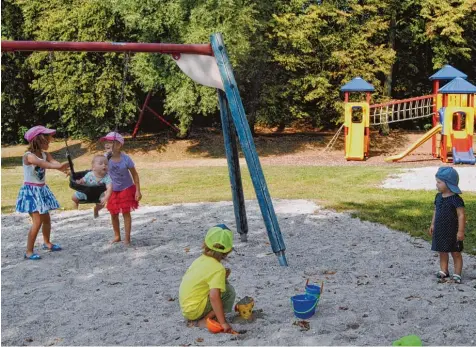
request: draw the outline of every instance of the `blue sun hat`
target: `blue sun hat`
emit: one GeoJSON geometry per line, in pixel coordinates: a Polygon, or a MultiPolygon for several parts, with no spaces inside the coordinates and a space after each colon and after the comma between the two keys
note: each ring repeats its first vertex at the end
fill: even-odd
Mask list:
{"type": "Polygon", "coordinates": [[[437,172],[435,176],[442,181],[444,181],[450,191],[456,194],[462,194],[462,192],[458,186],[459,181],[459,177],[458,173],[454,168],[450,167],[440,167],[437,172]]]}

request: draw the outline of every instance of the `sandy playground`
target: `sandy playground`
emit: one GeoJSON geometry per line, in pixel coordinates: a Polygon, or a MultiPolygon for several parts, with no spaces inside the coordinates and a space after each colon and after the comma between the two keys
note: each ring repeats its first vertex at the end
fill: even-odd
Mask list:
{"type": "Polygon", "coordinates": [[[2,345],[391,345],[392,341],[408,334],[418,334],[426,345],[475,345],[474,318],[476,314],[476,259],[465,254],[464,284],[438,284],[434,275],[438,267],[438,258],[431,252],[429,243],[383,226],[354,219],[350,215],[323,209],[308,200],[273,200],[286,245],[289,268],[280,267],[270,247],[257,202],[246,201],[250,232],[248,243],[241,243],[235,238],[235,251],[230,256],[227,265],[232,268],[231,280],[239,298],[248,295],[254,298],[258,315],[254,322],[245,323],[232,313],[229,318],[234,328],[245,332],[238,336],[222,334],[214,335],[198,328],[188,328],[180,313],[178,301],[178,289],[182,275],[188,266],[200,253],[200,245],[207,228],[220,222],[235,228],[232,202],[184,204],[161,207],[142,207],[133,214],[133,247],[107,244],[113,236],[108,214],[103,212],[97,221],[93,220],[91,211],[52,212],[53,241],[61,244],[64,251],[51,253],[40,251],[43,260],[36,262],[22,260],[29,219],[20,214],[2,215],[2,345]],[[316,315],[308,320],[311,327],[307,331],[293,324],[296,320],[290,305],[290,296],[303,292],[307,277],[314,281],[325,281],[325,287],[316,315]]]}

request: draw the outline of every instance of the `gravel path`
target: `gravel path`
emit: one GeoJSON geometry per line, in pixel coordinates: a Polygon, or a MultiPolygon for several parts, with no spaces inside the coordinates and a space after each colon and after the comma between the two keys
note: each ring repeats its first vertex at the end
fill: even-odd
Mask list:
{"type": "MultiPolygon", "coordinates": [[[[438,169],[437,165],[432,167],[426,167],[410,169],[403,169],[387,178],[382,184],[382,188],[415,190],[436,190],[435,175],[438,169]]],[[[455,167],[455,168],[459,175],[459,186],[463,193],[466,192],[476,192],[476,167],[455,167]]]]}

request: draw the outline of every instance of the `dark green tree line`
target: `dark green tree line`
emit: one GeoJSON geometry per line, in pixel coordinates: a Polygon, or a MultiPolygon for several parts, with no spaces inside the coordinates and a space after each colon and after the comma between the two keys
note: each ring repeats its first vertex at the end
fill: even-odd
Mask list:
{"type": "MultiPolygon", "coordinates": [[[[451,64],[468,74],[469,81],[476,82],[476,0],[322,0],[260,1],[240,0],[74,0],[2,0],[2,40],[95,41],[140,42],[206,43],[211,33],[222,32],[230,55],[250,125],[284,126],[299,121],[322,127],[333,127],[342,120],[342,97],[338,89],[355,76],[361,76],[376,87],[374,101],[422,95],[432,91],[428,77],[445,64],[451,64]]],[[[39,123],[56,127],[68,135],[95,137],[117,126],[123,130],[130,131],[138,114],[138,108],[149,90],[154,90],[165,115],[176,119],[182,134],[187,133],[194,119],[201,117],[218,117],[216,90],[196,84],[181,72],[169,55],[156,54],[135,54],[131,56],[123,103],[120,102],[124,67],[124,55],[115,53],[79,53],[57,52],[52,57],[46,52],[2,53],[2,143],[18,142],[26,128],[39,123]],[[59,120],[58,107],[63,111],[59,120]]]]}

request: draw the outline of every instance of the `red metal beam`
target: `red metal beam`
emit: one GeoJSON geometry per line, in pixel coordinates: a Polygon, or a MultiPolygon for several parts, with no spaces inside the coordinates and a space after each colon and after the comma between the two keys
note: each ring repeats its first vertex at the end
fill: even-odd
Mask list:
{"type": "Polygon", "coordinates": [[[373,108],[387,106],[404,103],[414,101],[422,100],[436,97],[436,95],[431,94],[433,95],[429,95],[423,96],[410,98],[406,99],[396,100],[391,100],[391,101],[379,104],[370,105],[370,108],[373,108]]]}
{"type": "Polygon", "coordinates": [[[159,43],[134,43],[112,42],[69,42],[47,41],[1,41],[1,47],[2,51],[74,51],[107,52],[145,52],[154,53],[175,54],[179,53],[205,55],[212,56],[214,55],[210,44],[181,44],[159,43]]]}

